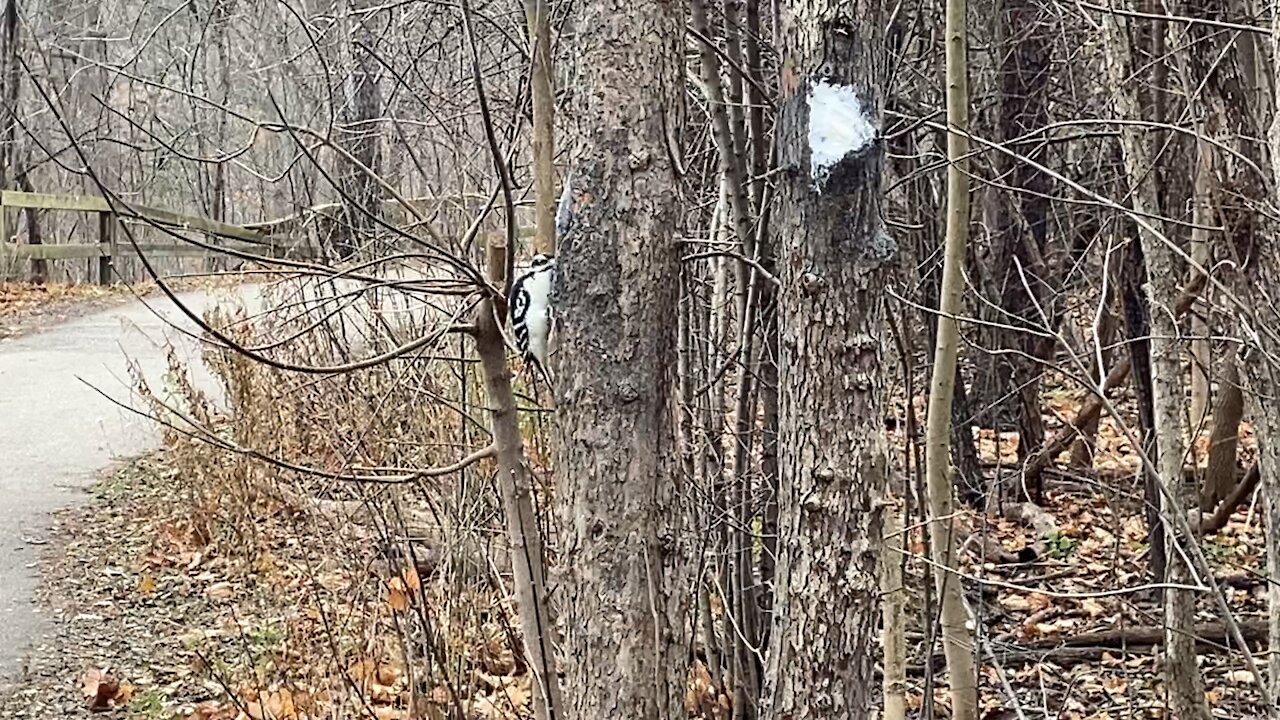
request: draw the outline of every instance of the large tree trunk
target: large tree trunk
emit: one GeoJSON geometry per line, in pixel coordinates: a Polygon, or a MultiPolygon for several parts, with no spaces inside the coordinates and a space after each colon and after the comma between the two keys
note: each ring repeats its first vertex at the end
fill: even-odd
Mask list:
{"type": "Polygon", "coordinates": [[[879,0],[837,3],[826,0],[798,0],[784,13],[779,141],[780,166],[794,168],[780,184],[779,206],[773,225],[778,238],[780,276],[779,555],[762,718],[866,718],[877,685],[874,670],[878,620],[878,557],[882,543],[883,495],[887,456],[881,413],[883,288],[889,277],[883,267],[896,251],[880,221],[882,146],[871,134],[879,127],[885,66],[883,32],[889,7],[879,0]],[[865,131],[852,142],[832,147],[812,140],[835,123],[865,131]]]}
{"type": "MultiPolygon", "coordinates": [[[[1247,392],[1246,399],[1258,441],[1258,464],[1266,505],[1267,575],[1272,578],[1280,577],[1280,408],[1275,401],[1280,389],[1280,369],[1273,360],[1280,349],[1280,338],[1277,334],[1277,299],[1280,295],[1280,255],[1271,250],[1233,258],[1239,263],[1251,258],[1252,263],[1243,269],[1238,289],[1255,316],[1247,319],[1258,331],[1242,334],[1253,341],[1253,346],[1239,361],[1247,392]]],[[[1269,648],[1280,648],[1280,583],[1268,584],[1268,606],[1269,648]]],[[[1280,192],[1280,121],[1273,120],[1269,133],[1272,178],[1271,189],[1273,201],[1280,192]]],[[[1280,697],[1280,653],[1270,653],[1269,658],[1268,687],[1272,698],[1280,697]]],[[[1280,33],[1280,2],[1272,0],[1274,32],[1280,33]]],[[[1258,243],[1275,243],[1277,228],[1273,225],[1269,236],[1259,239],[1258,243]]],[[[1273,77],[1280,72],[1280,53],[1274,53],[1273,77]]],[[[1275,101],[1280,101],[1280,83],[1276,83],[1275,101]]]]}
{"type": "Polygon", "coordinates": [[[582,73],[566,114],[579,131],[574,157],[581,158],[571,174],[573,204],[568,231],[560,243],[557,352],[551,363],[557,383],[559,513],[561,521],[563,583],[559,597],[564,623],[564,719],[639,718],[662,720],[683,716],[688,653],[686,633],[689,581],[679,543],[682,514],[676,497],[680,470],[675,409],[677,292],[679,285],[677,163],[668,133],[682,126],[684,20],[679,3],[590,0],[582,8],[575,52],[582,73]]]}
{"type": "MultiPolygon", "coordinates": [[[[1147,272],[1147,289],[1151,323],[1150,358],[1153,415],[1157,449],[1156,463],[1161,485],[1161,517],[1184,513],[1185,483],[1183,469],[1186,447],[1184,439],[1183,349],[1176,318],[1169,311],[1178,300],[1181,269],[1176,253],[1163,233],[1156,187],[1147,179],[1152,167],[1152,156],[1141,129],[1127,124],[1120,133],[1126,171],[1131,185],[1135,187],[1132,197],[1133,210],[1147,218],[1140,231],[1147,272]]],[[[1194,629],[1194,595],[1188,590],[1168,589],[1164,594],[1166,626],[1165,671],[1172,714],[1180,720],[1208,717],[1200,673],[1196,664],[1194,629]]],[[[1141,120],[1126,16],[1107,14],[1103,16],[1110,82],[1115,90],[1117,114],[1123,120],[1141,120]]],[[[1190,571],[1181,552],[1171,551],[1179,537],[1166,526],[1166,583],[1186,585],[1190,571]]]]}
{"type": "MultiPolygon", "coordinates": [[[[1033,165],[997,153],[992,157],[996,178],[1008,178],[1010,192],[988,187],[983,196],[986,224],[991,237],[986,255],[978,264],[988,302],[978,304],[979,315],[993,323],[975,327],[981,346],[994,351],[977,357],[971,404],[982,409],[983,426],[1019,430],[1019,455],[1024,457],[1045,442],[1039,393],[1042,362],[1053,349],[1052,343],[1039,335],[1010,328],[1025,324],[1036,329],[1046,324],[1039,311],[1053,312],[1057,279],[1045,264],[1050,184],[1049,177],[1033,165]]],[[[1026,136],[1048,125],[1047,94],[1043,89],[1050,71],[1051,15],[1031,0],[1003,0],[999,5],[999,18],[1007,42],[997,44],[999,81],[997,138],[1006,141],[1026,136]]],[[[1033,146],[1026,151],[1033,160],[1042,161],[1045,146],[1033,146]]]]}

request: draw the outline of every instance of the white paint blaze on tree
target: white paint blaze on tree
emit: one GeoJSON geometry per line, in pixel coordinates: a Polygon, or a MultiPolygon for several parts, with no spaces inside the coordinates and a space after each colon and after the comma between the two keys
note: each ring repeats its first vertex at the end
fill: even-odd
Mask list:
{"type": "Polygon", "coordinates": [[[880,221],[882,146],[878,138],[885,60],[882,34],[888,13],[882,0],[837,3],[815,0],[793,3],[783,11],[781,96],[778,146],[780,164],[789,170],[780,183],[775,220],[780,281],[779,557],[762,718],[867,718],[875,716],[877,637],[879,619],[878,557],[882,546],[882,514],[887,455],[881,412],[882,374],[883,284],[895,249],[880,221]]]}
{"type": "Polygon", "coordinates": [[[810,174],[815,191],[822,192],[832,168],[851,154],[859,152],[876,139],[877,129],[867,114],[853,87],[833,84],[824,78],[811,83],[807,99],[809,107],[809,127],[808,140],[810,155],[810,174]]]}

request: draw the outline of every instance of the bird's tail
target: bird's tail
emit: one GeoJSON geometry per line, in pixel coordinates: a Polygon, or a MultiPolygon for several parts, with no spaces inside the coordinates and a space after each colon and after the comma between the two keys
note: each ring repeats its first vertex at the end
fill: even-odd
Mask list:
{"type": "Polygon", "coordinates": [[[525,366],[530,372],[530,384],[533,396],[535,400],[539,400],[538,382],[539,378],[544,381],[548,392],[550,393],[553,387],[551,376],[545,367],[535,358],[531,354],[525,358],[525,366]]]}

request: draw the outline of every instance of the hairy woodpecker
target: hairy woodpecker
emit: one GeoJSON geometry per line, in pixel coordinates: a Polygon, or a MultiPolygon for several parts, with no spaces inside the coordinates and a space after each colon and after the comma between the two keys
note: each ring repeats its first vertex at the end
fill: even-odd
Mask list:
{"type": "Polygon", "coordinates": [[[529,266],[513,283],[508,301],[509,313],[516,345],[528,366],[535,367],[545,376],[547,354],[553,321],[551,298],[555,279],[556,265],[555,258],[542,254],[538,254],[533,257],[529,266]]]}
{"type": "MultiPolygon", "coordinates": [[[[547,355],[554,326],[553,297],[557,269],[555,257],[539,252],[532,258],[528,267],[518,275],[513,283],[508,301],[509,314],[516,345],[528,366],[536,368],[549,382],[546,366],[547,355]]],[[[565,237],[572,219],[571,172],[565,179],[554,220],[556,240],[565,237]]]]}

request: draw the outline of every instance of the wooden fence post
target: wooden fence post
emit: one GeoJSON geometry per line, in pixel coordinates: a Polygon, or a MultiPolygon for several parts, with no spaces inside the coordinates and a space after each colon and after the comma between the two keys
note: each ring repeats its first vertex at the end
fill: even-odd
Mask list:
{"type": "Polygon", "coordinates": [[[98,285],[110,285],[113,262],[117,250],[115,236],[115,215],[110,212],[101,212],[98,214],[99,220],[100,245],[102,253],[98,258],[98,285]]]}

